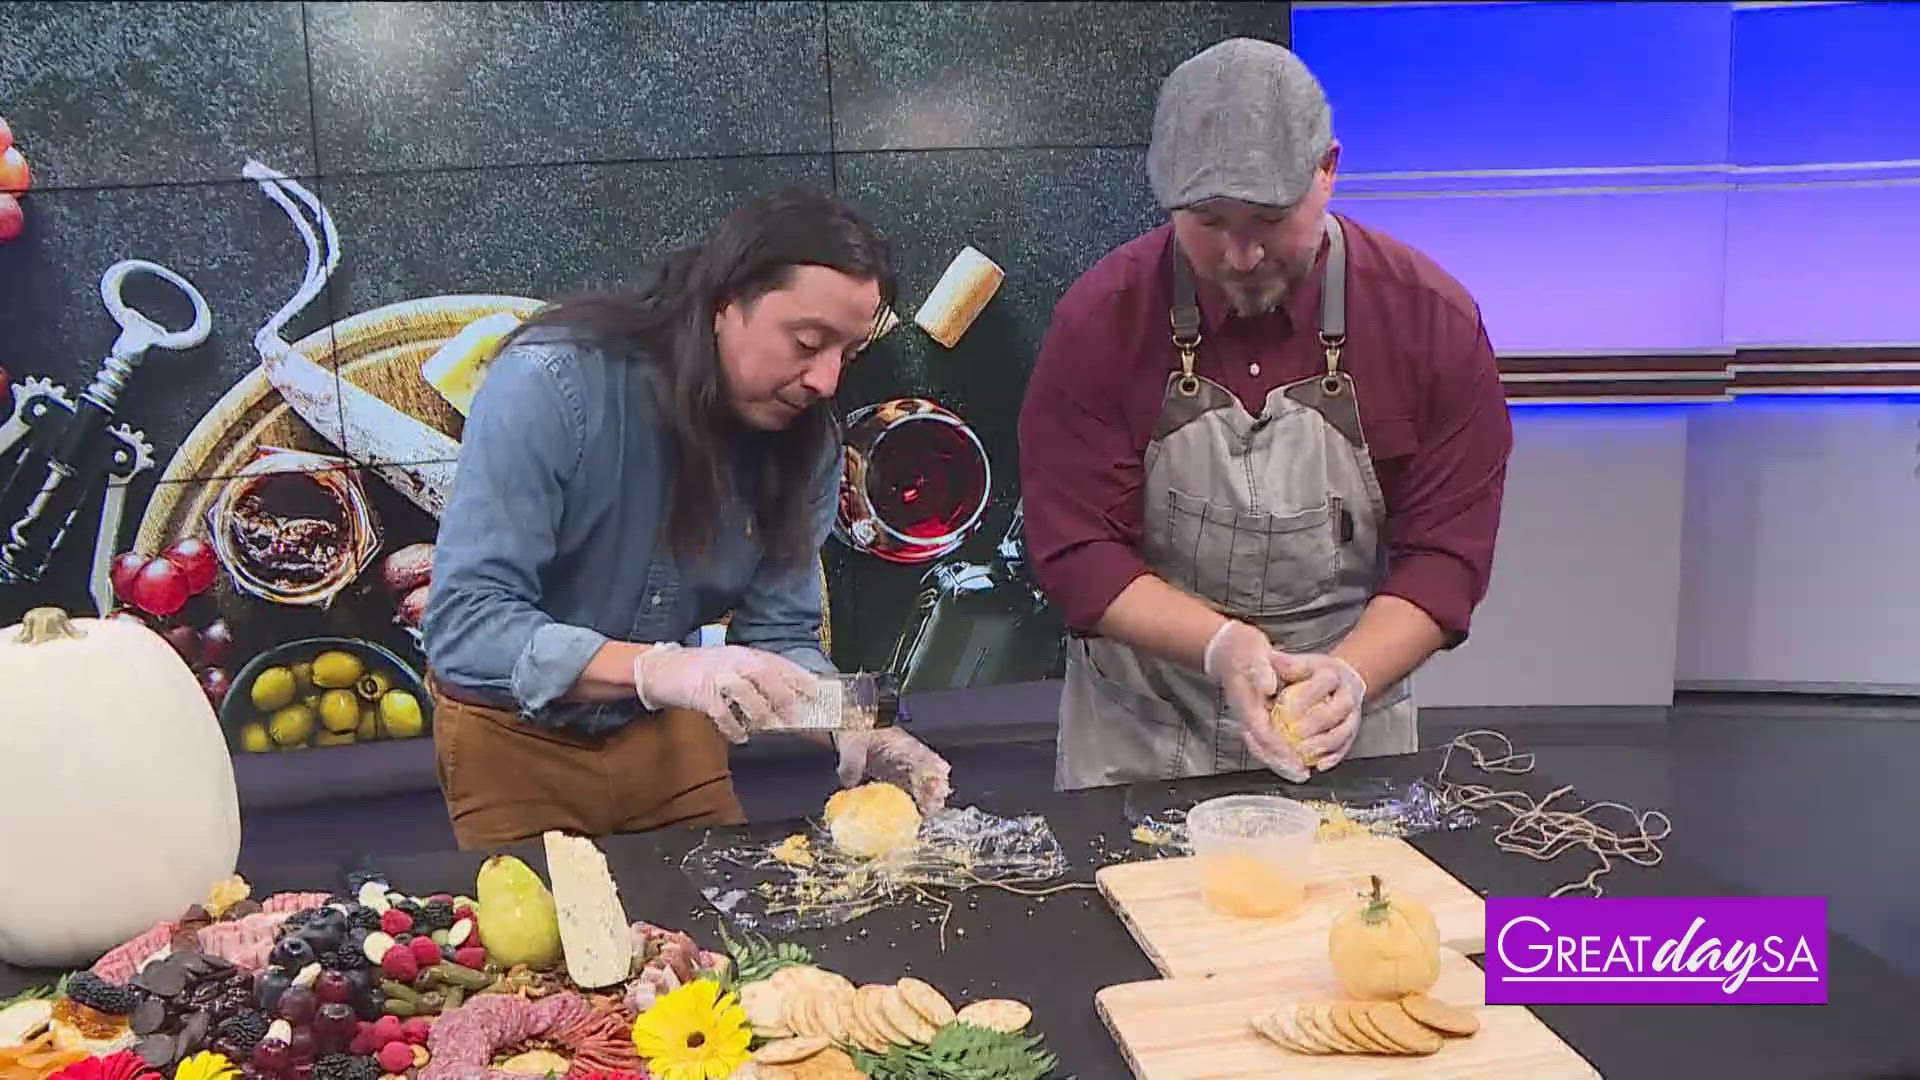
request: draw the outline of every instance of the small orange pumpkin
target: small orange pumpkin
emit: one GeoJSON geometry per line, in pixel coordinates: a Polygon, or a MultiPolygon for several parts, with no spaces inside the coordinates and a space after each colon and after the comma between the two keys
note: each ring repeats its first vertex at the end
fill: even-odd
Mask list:
{"type": "Polygon", "coordinates": [[[1428,907],[1411,897],[1387,897],[1379,875],[1371,875],[1371,891],[1362,894],[1362,902],[1342,913],[1333,924],[1329,938],[1329,955],[1337,980],[1347,997],[1363,1000],[1396,1000],[1408,994],[1425,992],[1433,986],[1439,976],[1439,937],[1436,923],[1428,907]]]}

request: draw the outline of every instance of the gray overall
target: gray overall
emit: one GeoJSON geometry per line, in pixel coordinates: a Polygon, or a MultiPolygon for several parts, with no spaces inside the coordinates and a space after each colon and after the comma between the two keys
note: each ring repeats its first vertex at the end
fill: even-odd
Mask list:
{"type": "MultiPolygon", "coordinates": [[[[1345,322],[1345,247],[1341,224],[1329,213],[1320,331],[1327,371],[1272,390],[1259,417],[1251,416],[1228,389],[1192,371],[1201,322],[1190,269],[1176,242],[1172,245],[1174,342],[1182,367],[1170,374],[1161,411],[1143,459],[1144,559],[1155,574],[1225,614],[1260,627],[1280,650],[1297,653],[1326,652],[1354,627],[1386,571],[1385,505],[1360,423],[1351,377],[1339,367],[1345,322]]],[[[1258,768],[1219,689],[1201,672],[1103,637],[1075,636],[1069,642],[1057,746],[1056,787],[1063,790],[1137,781],[1207,775],[1258,768]]],[[[1349,758],[1409,753],[1417,749],[1416,705],[1404,680],[1377,691],[1365,708],[1349,758]]]]}

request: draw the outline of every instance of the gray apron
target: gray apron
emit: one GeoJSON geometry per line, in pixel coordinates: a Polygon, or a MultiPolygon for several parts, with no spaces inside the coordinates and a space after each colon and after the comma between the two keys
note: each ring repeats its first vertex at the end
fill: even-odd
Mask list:
{"type": "MultiPolygon", "coordinates": [[[[1319,335],[1328,362],[1326,371],[1271,391],[1259,416],[1251,416],[1228,389],[1193,372],[1200,320],[1190,267],[1173,241],[1173,341],[1182,366],[1170,374],[1161,411],[1143,459],[1144,559],[1155,574],[1220,611],[1258,627],[1284,652],[1328,652],[1353,628],[1386,572],[1385,505],[1362,430],[1351,378],[1340,366],[1345,320],[1345,251],[1342,227],[1332,214],[1326,216],[1327,252],[1319,335]]],[[[1209,775],[1258,768],[1220,691],[1203,673],[1100,636],[1075,636],[1069,640],[1056,758],[1056,788],[1064,790],[1119,783],[1209,775]]],[[[1349,758],[1409,753],[1417,749],[1416,707],[1405,679],[1379,691],[1365,708],[1349,758]]]]}

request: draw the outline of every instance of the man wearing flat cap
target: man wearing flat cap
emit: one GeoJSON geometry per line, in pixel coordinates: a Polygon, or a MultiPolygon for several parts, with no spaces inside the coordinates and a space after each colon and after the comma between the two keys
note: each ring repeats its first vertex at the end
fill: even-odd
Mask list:
{"type": "Polygon", "coordinates": [[[1146,166],[1153,191],[1172,220],[1104,255],[1060,299],[1022,404],[1020,439],[1026,538],[1042,587],[1065,615],[1071,633],[1058,739],[1056,787],[1066,789],[1266,767],[1297,783],[1348,758],[1409,753],[1418,748],[1410,674],[1437,651],[1460,644],[1488,585],[1512,430],[1494,356],[1473,297],[1420,251],[1327,209],[1339,153],[1322,87],[1293,53],[1270,42],[1232,38],[1181,63],[1161,85],[1146,166]]]}

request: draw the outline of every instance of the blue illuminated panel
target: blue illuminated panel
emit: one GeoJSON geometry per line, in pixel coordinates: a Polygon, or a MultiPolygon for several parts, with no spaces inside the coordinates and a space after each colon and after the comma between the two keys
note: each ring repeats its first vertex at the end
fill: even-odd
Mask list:
{"type": "Polygon", "coordinates": [[[1920,2],[1885,2],[1748,8],[1737,11],[1729,153],[1733,162],[1741,166],[1920,159],[1920,2]]]}
{"type": "Polygon", "coordinates": [[[1634,371],[1633,355],[1746,347],[1899,345],[1920,342],[1920,266],[1910,253],[1920,229],[1920,0],[1909,3],[1578,3],[1296,4],[1293,45],[1326,86],[1344,151],[1335,207],[1415,245],[1466,284],[1480,302],[1495,346],[1505,353],[1616,353],[1634,371]]]}
{"type": "Polygon", "coordinates": [[[1292,46],[1319,77],[1332,100],[1335,131],[1343,143],[1342,170],[1362,172],[1713,164],[1724,160],[1731,5],[1724,3],[1550,3],[1402,5],[1295,5],[1292,46]]]}
{"type": "Polygon", "coordinates": [[[1336,200],[1336,209],[1432,255],[1476,297],[1496,351],[1505,354],[1577,351],[1636,353],[1711,350],[1721,346],[1724,191],[1594,195],[1336,200]]]}

